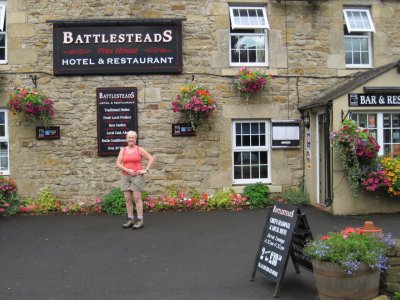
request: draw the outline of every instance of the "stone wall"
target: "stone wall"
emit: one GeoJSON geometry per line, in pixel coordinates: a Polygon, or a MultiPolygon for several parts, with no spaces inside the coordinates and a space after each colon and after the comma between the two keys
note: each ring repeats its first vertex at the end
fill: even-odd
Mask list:
{"type": "Polygon", "coordinates": [[[387,293],[393,294],[396,292],[400,292],[400,241],[398,238],[394,247],[390,250],[388,255],[390,268],[381,276],[381,288],[387,293]]]}
{"type": "MultiPolygon", "coordinates": [[[[120,183],[114,157],[98,157],[97,151],[96,87],[134,86],[138,88],[138,117],[140,145],[146,148],[156,159],[152,172],[147,177],[149,194],[162,194],[172,184],[185,191],[196,188],[203,192],[213,193],[216,189],[232,185],[231,121],[238,118],[297,119],[301,117],[297,109],[299,103],[308,101],[319,92],[344,79],[350,72],[344,68],[343,37],[343,5],[359,4],[360,1],[293,1],[235,0],[230,2],[266,3],[270,25],[269,38],[269,67],[264,69],[275,76],[270,92],[265,92],[248,105],[239,96],[234,87],[234,76],[239,68],[229,68],[229,18],[228,0],[160,0],[138,1],[126,0],[82,1],[48,0],[8,0],[7,5],[8,64],[0,66],[2,77],[0,84],[0,105],[5,106],[8,92],[15,87],[32,85],[31,76],[37,76],[38,88],[49,95],[55,102],[56,116],[53,124],[61,127],[61,139],[48,141],[36,140],[34,126],[21,116],[9,114],[10,154],[11,176],[16,180],[21,194],[34,197],[42,187],[47,186],[61,198],[68,199],[89,196],[103,196],[120,183]],[[183,52],[184,72],[178,75],[68,76],[52,76],[52,25],[48,20],[73,19],[155,18],[174,18],[185,17],[183,24],[183,52]],[[171,124],[185,120],[171,111],[171,103],[182,85],[193,76],[198,83],[205,84],[217,100],[219,108],[209,120],[205,128],[194,137],[171,137],[171,124]]],[[[374,65],[378,66],[399,58],[399,48],[400,4],[396,1],[365,0],[363,4],[371,6],[374,19],[379,28],[374,36],[374,65]]],[[[272,183],[278,190],[297,186],[303,179],[302,148],[291,150],[272,150],[272,183]]]]}

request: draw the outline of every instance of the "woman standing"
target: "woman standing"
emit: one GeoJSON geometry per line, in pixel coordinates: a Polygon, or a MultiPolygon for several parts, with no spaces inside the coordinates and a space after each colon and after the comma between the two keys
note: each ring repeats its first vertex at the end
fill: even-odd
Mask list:
{"type": "Polygon", "coordinates": [[[129,131],[126,136],[128,145],[120,150],[116,164],[117,168],[122,169],[121,180],[121,189],[124,193],[128,219],[124,225],[123,223],[123,228],[128,228],[133,227],[133,229],[139,229],[144,226],[143,215],[143,204],[141,196],[141,193],[144,189],[145,180],[143,175],[149,172],[154,160],[152,156],[144,149],[136,145],[137,139],[137,133],[134,131],[129,131]],[[137,216],[137,221],[134,223],[133,200],[135,201],[137,216]],[[147,165],[144,171],[142,168],[142,157],[147,161],[147,165]]]}

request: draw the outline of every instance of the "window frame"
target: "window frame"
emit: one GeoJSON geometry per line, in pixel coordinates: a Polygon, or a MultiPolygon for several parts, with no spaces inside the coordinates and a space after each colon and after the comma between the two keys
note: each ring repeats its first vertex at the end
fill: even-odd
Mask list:
{"type": "Polygon", "coordinates": [[[263,119],[243,119],[239,120],[232,120],[231,126],[232,140],[232,184],[235,185],[251,184],[259,182],[263,183],[268,184],[272,183],[271,169],[272,171],[271,162],[271,121],[263,119]],[[235,161],[234,157],[236,152],[250,152],[252,151],[254,152],[259,151],[263,151],[267,152],[267,167],[268,177],[264,178],[257,178],[245,179],[241,178],[239,179],[235,179],[235,161]],[[236,146],[236,125],[244,123],[257,123],[259,124],[264,123],[265,127],[265,146],[236,146]]]}
{"type": "Polygon", "coordinates": [[[344,33],[344,59],[346,68],[372,68],[372,32],[375,32],[375,28],[370,10],[369,8],[365,7],[344,7],[343,10],[345,32],[344,33]],[[368,63],[363,63],[355,64],[353,59],[355,54],[360,54],[360,63],[361,61],[361,57],[362,51],[359,52],[352,49],[346,49],[349,40],[353,40],[350,42],[353,46],[356,39],[358,43],[362,43],[362,39],[367,39],[368,63]],[[365,14],[366,18],[364,18],[360,21],[368,22],[369,28],[362,27],[357,27],[354,21],[356,19],[349,15],[354,13],[365,14]],[[346,57],[348,53],[351,53],[352,59],[351,63],[346,62],[346,57]]]}
{"type": "Polygon", "coordinates": [[[375,28],[370,11],[368,8],[344,8],[343,11],[346,25],[349,33],[354,32],[375,32],[375,28]],[[350,12],[366,13],[366,14],[370,28],[371,29],[363,28],[357,28],[352,26],[352,24],[353,20],[350,20],[348,14],[346,13],[352,13],[350,12]]]}
{"type": "Polygon", "coordinates": [[[6,14],[7,2],[5,1],[0,1],[0,35],[4,35],[4,59],[0,59],[0,64],[6,64],[7,62],[7,32],[6,27],[7,29],[6,20],[6,14]]]}
{"type": "MultiPolygon", "coordinates": [[[[366,35],[345,35],[345,45],[346,43],[346,39],[356,39],[354,38],[363,39],[363,38],[367,39],[368,47],[368,57],[369,63],[367,64],[358,64],[350,63],[352,64],[345,63],[346,69],[347,68],[371,68],[372,66],[372,51],[371,34],[369,33],[364,34],[366,35]]],[[[345,61],[346,63],[346,53],[348,52],[346,49],[346,45],[344,49],[345,51],[345,61]]],[[[355,51],[351,51],[352,55],[356,52],[355,51]]]]}
{"type": "MultiPolygon", "coordinates": [[[[355,115],[359,116],[361,114],[366,114],[367,116],[375,114],[376,116],[376,127],[372,127],[372,130],[376,130],[376,140],[380,147],[378,154],[378,156],[391,155],[389,154],[385,154],[385,145],[394,145],[392,144],[400,145],[400,143],[393,143],[392,139],[390,143],[384,143],[384,130],[387,129],[393,129],[393,126],[388,127],[384,127],[384,114],[399,114],[400,116],[400,111],[388,111],[384,110],[386,111],[351,111],[351,119],[354,120],[353,117],[355,115]]],[[[357,119],[356,123],[359,127],[359,123],[357,119]]],[[[400,124],[396,128],[400,128],[400,124]]],[[[370,128],[366,128],[367,130],[370,128]]]]}
{"type": "Polygon", "coordinates": [[[266,7],[262,6],[231,6],[229,7],[230,17],[230,22],[232,30],[239,29],[269,29],[269,22],[267,16],[266,7]],[[260,10],[261,8],[263,18],[264,20],[264,25],[248,25],[236,24],[235,20],[234,11],[235,10],[246,10],[250,11],[251,10],[260,10]]]}
{"type": "Polygon", "coordinates": [[[10,175],[10,148],[9,135],[8,130],[9,132],[8,119],[8,110],[5,108],[0,108],[0,113],[4,113],[4,120],[5,132],[4,136],[1,136],[0,134],[0,142],[4,142],[7,143],[7,163],[8,169],[2,171],[0,167],[0,174],[3,175],[10,175]]]}
{"type": "MultiPolygon", "coordinates": [[[[268,35],[267,31],[269,28],[269,23],[267,15],[267,10],[265,6],[258,6],[254,5],[250,6],[236,5],[230,5],[229,8],[230,21],[229,44],[229,65],[233,67],[251,66],[256,67],[261,67],[268,66],[269,62],[268,61],[268,35]],[[262,50],[264,54],[264,59],[260,62],[233,62],[232,51],[236,51],[232,46],[232,39],[237,36],[241,36],[244,38],[248,37],[261,36],[264,38],[264,47],[257,50],[262,50]],[[234,10],[241,10],[239,9],[254,10],[262,10],[263,15],[264,23],[263,25],[249,25],[236,24],[234,17],[234,10]]],[[[240,51],[249,51],[244,49],[239,51],[239,61],[240,59],[240,51]]]]}

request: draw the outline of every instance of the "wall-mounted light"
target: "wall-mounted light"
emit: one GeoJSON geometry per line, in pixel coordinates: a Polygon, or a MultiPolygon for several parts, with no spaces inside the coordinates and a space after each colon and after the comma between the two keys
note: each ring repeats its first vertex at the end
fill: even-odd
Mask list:
{"type": "Polygon", "coordinates": [[[306,114],[308,115],[303,115],[303,122],[304,126],[308,129],[310,128],[310,115],[306,114]]]}

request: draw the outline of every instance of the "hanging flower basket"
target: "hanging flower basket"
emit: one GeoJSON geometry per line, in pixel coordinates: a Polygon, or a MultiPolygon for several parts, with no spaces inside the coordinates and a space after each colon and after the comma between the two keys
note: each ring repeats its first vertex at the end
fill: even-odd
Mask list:
{"type": "Polygon", "coordinates": [[[54,116],[54,102],[46,95],[41,94],[40,92],[34,89],[30,90],[23,88],[16,88],[13,92],[9,94],[8,109],[14,113],[23,113],[30,119],[35,122],[41,122],[47,125],[54,116]]]}
{"type": "Polygon", "coordinates": [[[209,91],[206,87],[198,85],[193,81],[192,81],[181,88],[180,92],[177,96],[175,101],[172,102],[172,110],[175,112],[179,112],[184,113],[190,122],[193,129],[197,130],[198,127],[204,120],[210,116],[213,111],[217,109],[217,105],[211,95],[209,91]]]}
{"type": "Polygon", "coordinates": [[[253,71],[246,67],[244,67],[239,70],[239,73],[235,80],[237,90],[241,93],[240,94],[246,99],[247,103],[251,97],[255,94],[263,90],[267,90],[269,87],[273,78],[272,74],[266,74],[257,69],[253,71]]]}

